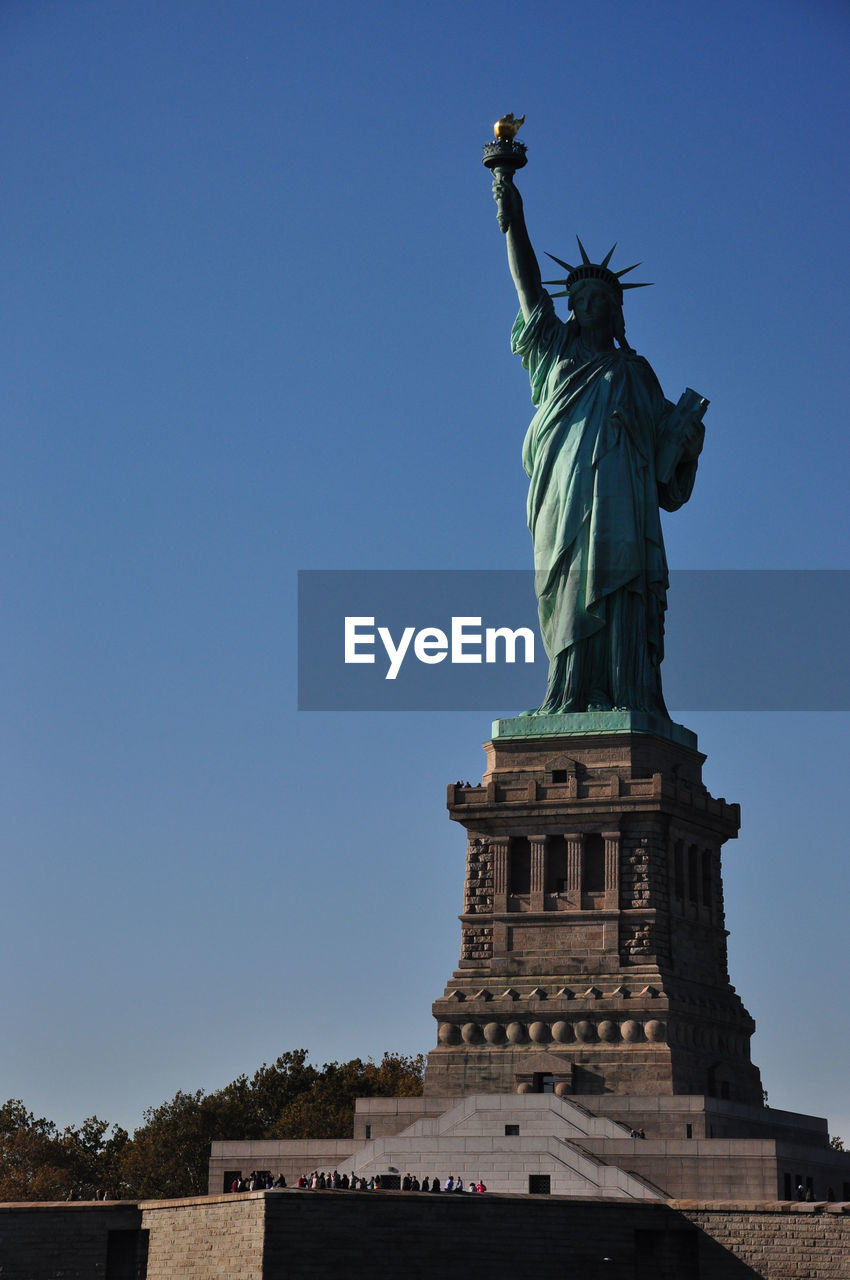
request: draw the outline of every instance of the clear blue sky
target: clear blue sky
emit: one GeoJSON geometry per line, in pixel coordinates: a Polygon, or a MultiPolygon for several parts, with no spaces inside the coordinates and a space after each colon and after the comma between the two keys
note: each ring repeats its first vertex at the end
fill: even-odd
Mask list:
{"type": "MultiPolygon", "coordinates": [[[[294,670],[296,570],[307,568],[526,568],[530,562],[520,445],[530,414],[527,379],[507,347],[515,303],[480,152],[497,115],[525,112],[530,161],[521,182],[534,244],[572,261],[576,231],[594,256],[617,240],[620,266],[641,259],[653,288],[627,294],[627,332],[674,400],[687,384],[712,400],[695,497],[664,525],[672,568],[848,568],[846,405],[848,8],[837,0],[564,3],[288,4],[278,0],[6,0],[0,10],[5,321],[2,534],[3,1034],[0,1091],[65,1124],[95,1113],[128,1126],[178,1089],[213,1088],[287,1049],[305,1045],[316,1060],[428,1050],[436,1039],[430,1008],[457,961],[464,839],[444,815],[445,782],[480,775],[489,714],[297,713],[294,670]]],[[[846,996],[850,716],[677,712],[707,750],[709,789],[743,805],[743,833],[724,858],[733,981],[759,1025],[753,1048],[773,1105],[823,1113],[850,1140],[846,996]]]]}

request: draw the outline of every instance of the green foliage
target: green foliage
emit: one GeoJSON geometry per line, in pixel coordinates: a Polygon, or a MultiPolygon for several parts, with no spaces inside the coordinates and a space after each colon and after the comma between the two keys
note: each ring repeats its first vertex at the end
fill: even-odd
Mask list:
{"type": "Polygon", "coordinates": [[[844,1141],[839,1135],[831,1135],[829,1139],[829,1147],[834,1150],[839,1151],[845,1151],[845,1146],[844,1141]]]}
{"type": "Polygon", "coordinates": [[[315,1088],[329,1067],[325,1066],[321,1072],[307,1063],[308,1052],[302,1048],[280,1055],[270,1067],[264,1063],[249,1080],[243,1075],[219,1092],[232,1100],[234,1125],[230,1133],[219,1135],[223,1138],[262,1138],[270,1136],[282,1113],[300,1097],[315,1088]],[[237,1099],[240,1112],[237,1123],[236,1109],[237,1099]]]}
{"type": "Polygon", "coordinates": [[[113,1126],[110,1135],[108,1123],[95,1116],[85,1120],[79,1129],[67,1127],[59,1138],[71,1177],[71,1193],[75,1199],[93,1199],[99,1192],[113,1198],[120,1198],[126,1195],[122,1166],[123,1154],[129,1140],[128,1132],[119,1126],[113,1126]]]}
{"type": "Polygon", "coordinates": [[[0,1109],[0,1201],[35,1201],[65,1198],[70,1188],[54,1124],[27,1111],[21,1100],[9,1099],[0,1109]]]}
{"type": "Polygon", "coordinates": [[[284,1107],[267,1133],[268,1137],[287,1138],[330,1138],[350,1135],[352,1130],[355,1104],[357,1097],[396,1096],[413,1096],[421,1094],[425,1060],[423,1054],[412,1058],[386,1053],[379,1064],[355,1059],[343,1064],[335,1063],[326,1064],[309,1089],[302,1091],[284,1107]]]}

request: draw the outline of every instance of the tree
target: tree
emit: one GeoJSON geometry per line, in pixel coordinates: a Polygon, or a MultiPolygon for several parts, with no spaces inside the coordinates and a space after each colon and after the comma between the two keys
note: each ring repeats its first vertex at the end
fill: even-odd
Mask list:
{"type": "Polygon", "coordinates": [[[371,1092],[364,1090],[363,1096],[418,1096],[422,1094],[426,1059],[422,1053],[412,1057],[385,1052],[381,1061],[377,1068],[371,1061],[367,1064],[366,1077],[374,1080],[374,1088],[371,1092]]]}
{"type": "Polygon", "coordinates": [[[264,1062],[250,1080],[243,1075],[220,1091],[229,1103],[228,1117],[231,1122],[231,1131],[222,1137],[235,1138],[263,1138],[268,1136],[283,1111],[299,1097],[312,1089],[321,1077],[321,1073],[307,1062],[308,1052],[302,1048],[281,1054],[270,1067],[264,1062]]]}
{"type": "Polygon", "coordinates": [[[65,1199],[71,1192],[72,1180],[66,1157],[59,1141],[54,1123],[29,1113],[21,1100],[9,1099],[0,1109],[0,1201],[35,1201],[65,1199]]]}
{"type": "Polygon", "coordinates": [[[844,1140],[838,1135],[831,1135],[829,1139],[829,1147],[834,1150],[843,1152],[845,1148],[844,1140]]]}
{"type": "Polygon", "coordinates": [[[80,1128],[67,1127],[58,1140],[66,1158],[71,1177],[71,1191],[74,1199],[93,1199],[99,1192],[113,1198],[125,1198],[128,1190],[124,1182],[121,1166],[122,1154],[129,1140],[128,1132],[119,1126],[113,1126],[111,1134],[107,1135],[109,1124],[95,1116],[85,1120],[80,1128]]]}
{"type": "Polygon", "coordinates": [[[220,1136],[215,1104],[200,1090],[194,1093],[179,1091],[172,1100],[145,1111],[143,1124],[134,1134],[122,1153],[120,1163],[122,1179],[132,1196],[142,1198],[176,1198],[205,1193],[207,1186],[206,1169],[211,1141],[220,1136]]]}
{"type": "Polygon", "coordinates": [[[309,1090],[301,1093],[282,1110],[266,1136],[282,1138],[329,1138],[347,1136],[352,1130],[356,1098],[361,1097],[394,1096],[415,1096],[421,1094],[425,1061],[423,1055],[411,1058],[385,1052],[380,1064],[355,1059],[343,1064],[335,1063],[325,1064],[320,1075],[309,1090]]]}

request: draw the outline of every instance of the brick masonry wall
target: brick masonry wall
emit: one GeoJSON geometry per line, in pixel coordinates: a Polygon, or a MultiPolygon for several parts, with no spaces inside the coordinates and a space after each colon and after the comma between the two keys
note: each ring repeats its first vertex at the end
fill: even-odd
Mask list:
{"type": "Polygon", "coordinates": [[[751,1268],[750,1274],[768,1280],[847,1280],[850,1275],[850,1205],[785,1204],[750,1206],[735,1204],[688,1207],[687,1202],[679,1202],[682,1214],[703,1232],[702,1255],[712,1268],[707,1272],[711,1280],[724,1280],[744,1273],[731,1269],[730,1258],[751,1268]]]}
{"type": "Polygon", "coordinates": [[[8,1280],[127,1280],[127,1270],[107,1269],[108,1231],[137,1231],[140,1225],[149,1232],[147,1280],[319,1280],[327,1276],[356,1280],[466,1280],[486,1274],[487,1280],[512,1280],[531,1274],[538,1280],[562,1280],[566,1276],[611,1280],[850,1280],[850,1204],[647,1202],[521,1196],[286,1191],[124,1205],[0,1205],[0,1278],[8,1280]]]}
{"type": "Polygon", "coordinates": [[[265,1225],[264,1192],[176,1201],[147,1201],[142,1203],[142,1225],[149,1230],[147,1280],[237,1280],[263,1280],[263,1245],[265,1225]]]}

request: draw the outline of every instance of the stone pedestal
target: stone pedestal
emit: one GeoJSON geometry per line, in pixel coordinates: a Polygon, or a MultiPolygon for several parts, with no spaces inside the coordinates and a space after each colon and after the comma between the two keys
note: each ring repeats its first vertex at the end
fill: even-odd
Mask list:
{"type": "Polygon", "coordinates": [[[439,1045],[428,1055],[424,1096],[358,1099],[353,1134],[322,1140],[216,1142],[210,1164],[210,1193],[220,1192],[252,1167],[284,1173],[289,1183],[314,1169],[353,1171],[361,1180],[380,1175],[385,1188],[397,1187],[405,1170],[421,1178],[460,1176],[466,1184],[481,1177],[492,1192],[642,1201],[672,1196],[725,1201],[789,1200],[801,1184],[818,1200],[850,1197],[850,1154],[830,1150],[826,1120],[764,1108],[759,1075],[748,1054],[754,1024],[728,981],[720,861],[721,845],[739,831],[739,807],[711,797],[701,782],[702,756],[692,733],[663,719],[628,712],[497,721],[481,786],[450,786],[449,813],[469,831],[461,958],[444,994],[434,1005],[439,1045]]]}
{"type": "Polygon", "coordinates": [[[720,847],[738,833],[739,807],[709,795],[701,780],[702,756],[693,733],[661,719],[628,712],[496,721],[481,785],[448,787],[449,815],[468,830],[460,964],[433,1009],[438,1025],[438,1046],[428,1056],[424,1092],[436,1095],[554,1091],[561,1095],[640,1094],[702,1094],[761,1107],[760,1075],[749,1059],[753,1022],[728,980],[720,847]]]}

